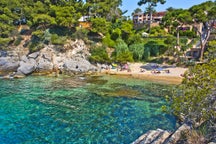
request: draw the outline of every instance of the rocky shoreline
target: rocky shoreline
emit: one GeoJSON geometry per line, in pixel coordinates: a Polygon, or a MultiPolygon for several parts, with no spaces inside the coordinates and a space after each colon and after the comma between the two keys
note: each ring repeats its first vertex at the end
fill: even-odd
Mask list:
{"type": "Polygon", "coordinates": [[[187,124],[182,124],[177,130],[172,133],[165,130],[159,129],[155,130],[151,130],[144,134],[140,136],[137,140],[132,143],[133,144],[173,144],[178,143],[176,142],[180,140],[182,134],[185,133],[187,133],[190,129],[191,131],[191,127],[187,124]]]}
{"type": "Polygon", "coordinates": [[[74,41],[68,41],[65,45],[61,47],[53,45],[48,45],[39,51],[33,53],[29,53],[29,50],[23,47],[19,47],[15,48],[10,51],[0,51],[0,74],[5,78],[19,78],[27,76],[31,74],[36,74],[40,75],[47,74],[53,74],[57,76],[60,73],[71,75],[83,73],[92,73],[97,71],[97,67],[91,64],[87,59],[90,54],[88,48],[82,40],[78,40],[74,41]]]}

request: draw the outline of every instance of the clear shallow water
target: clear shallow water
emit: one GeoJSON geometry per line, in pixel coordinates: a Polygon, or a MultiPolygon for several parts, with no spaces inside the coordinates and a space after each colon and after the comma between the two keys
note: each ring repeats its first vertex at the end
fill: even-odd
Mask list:
{"type": "Polygon", "coordinates": [[[134,79],[105,76],[106,77],[96,77],[89,79],[70,78],[62,77],[58,78],[42,77],[29,77],[22,79],[16,79],[6,80],[0,79],[0,144],[14,144],[18,143],[37,144],[53,143],[60,144],[87,144],[91,143],[95,144],[99,143],[102,144],[128,144],[132,142],[142,134],[151,129],[155,129],[159,128],[169,130],[175,129],[176,121],[174,117],[161,112],[161,106],[166,104],[162,95],[168,95],[172,87],[167,85],[157,84],[134,79]]]}

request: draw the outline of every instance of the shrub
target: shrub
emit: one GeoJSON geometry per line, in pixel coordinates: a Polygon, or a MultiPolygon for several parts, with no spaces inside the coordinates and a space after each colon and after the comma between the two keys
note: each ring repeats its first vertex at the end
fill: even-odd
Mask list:
{"type": "Polygon", "coordinates": [[[40,50],[44,47],[43,44],[38,42],[39,43],[35,42],[31,42],[29,46],[30,53],[32,53],[40,50]]]}
{"type": "Polygon", "coordinates": [[[122,63],[131,62],[135,61],[133,59],[133,54],[129,51],[122,51],[124,52],[120,52],[116,57],[116,61],[122,63]]]}
{"type": "Polygon", "coordinates": [[[96,63],[96,62],[103,63],[110,62],[110,60],[106,51],[105,47],[93,47],[95,48],[91,48],[90,53],[91,51],[91,55],[89,59],[91,62],[96,63]]]}
{"type": "Polygon", "coordinates": [[[107,22],[105,18],[101,18],[97,17],[98,18],[92,18],[91,21],[92,25],[92,29],[90,29],[94,32],[98,32],[99,34],[99,32],[105,35],[106,34],[107,34],[109,29],[111,25],[111,23],[107,22]]]}
{"type": "Polygon", "coordinates": [[[144,46],[147,52],[147,49],[149,54],[150,52],[150,56],[158,56],[159,54],[159,46],[157,42],[153,41],[149,41],[149,42],[144,45],[144,46]]]}
{"type": "Polygon", "coordinates": [[[21,36],[18,36],[14,43],[15,46],[18,46],[20,44],[23,39],[21,36]]]}
{"type": "Polygon", "coordinates": [[[194,31],[187,30],[185,31],[180,31],[179,34],[181,36],[187,36],[189,38],[193,38],[197,37],[196,34],[196,32],[194,31]]]}
{"type": "Polygon", "coordinates": [[[169,48],[164,45],[159,45],[159,54],[161,55],[165,53],[168,49],[169,48]]]}
{"type": "Polygon", "coordinates": [[[0,49],[4,49],[5,46],[8,45],[11,40],[10,38],[0,38],[0,49]]]}
{"type": "Polygon", "coordinates": [[[118,55],[120,53],[124,52],[129,51],[127,44],[121,39],[118,39],[116,43],[115,48],[116,55],[118,55]]]}
{"type": "Polygon", "coordinates": [[[150,48],[149,47],[145,47],[144,49],[143,58],[144,60],[148,60],[150,56],[150,48]]]}
{"type": "Polygon", "coordinates": [[[140,43],[138,44],[133,44],[129,46],[129,50],[131,51],[133,55],[133,59],[136,61],[139,61],[143,59],[144,49],[144,44],[140,43]]]}
{"type": "Polygon", "coordinates": [[[113,30],[111,35],[111,39],[114,40],[116,40],[121,37],[121,30],[118,28],[117,28],[113,30]]]}
{"type": "Polygon", "coordinates": [[[103,39],[102,41],[103,45],[110,47],[114,47],[115,45],[115,41],[112,40],[110,34],[107,34],[103,39]]]}
{"type": "Polygon", "coordinates": [[[195,123],[199,123],[206,120],[210,120],[215,121],[216,117],[215,105],[216,93],[215,85],[216,81],[216,73],[215,69],[216,65],[216,60],[214,59],[209,62],[201,65],[195,65],[194,67],[190,67],[189,71],[184,75],[185,78],[180,86],[178,87],[179,91],[175,92],[173,97],[170,97],[170,101],[172,102],[171,106],[171,110],[175,115],[179,117],[183,115],[185,119],[190,120],[195,123]]]}
{"type": "Polygon", "coordinates": [[[129,45],[132,44],[141,43],[142,42],[142,38],[141,34],[131,34],[131,35],[128,40],[127,40],[129,45]]]}
{"type": "Polygon", "coordinates": [[[44,31],[40,30],[35,30],[37,31],[32,32],[32,35],[35,37],[40,38],[38,39],[42,40],[44,35],[44,31]]]}
{"type": "Polygon", "coordinates": [[[67,38],[65,37],[61,37],[56,34],[53,34],[51,37],[51,43],[55,45],[64,45],[65,42],[67,38]]]}
{"type": "Polygon", "coordinates": [[[77,39],[87,39],[88,36],[87,35],[89,31],[88,29],[80,28],[78,29],[72,34],[72,38],[77,39]]]}

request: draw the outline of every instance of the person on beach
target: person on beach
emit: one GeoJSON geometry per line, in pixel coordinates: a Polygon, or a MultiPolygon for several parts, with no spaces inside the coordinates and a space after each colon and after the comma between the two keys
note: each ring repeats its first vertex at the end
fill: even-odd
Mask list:
{"type": "Polygon", "coordinates": [[[145,70],[141,68],[140,71],[141,72],[145,72],[145,70]]]}

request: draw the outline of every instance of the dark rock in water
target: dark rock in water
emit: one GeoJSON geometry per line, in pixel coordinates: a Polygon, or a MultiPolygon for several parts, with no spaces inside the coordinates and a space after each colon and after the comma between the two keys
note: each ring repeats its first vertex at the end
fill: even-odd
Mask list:
{"type": "Polygon", "coordinates": [[[80,87],[86,84],[86,82],[77,78],[73,77],[68,77],[70,78],[66,78],[60,81],[58,81],[58,85],[55,84],[57,83],[52,83],[51,87],[55,89],[62,88],[73,88],[80,87]]]}
{"type": "Polygon", "coordinates": [[[16,60],[10,57],[0,57],[0,71],[5,72],[12,72],[16,71],[19,66],[19,62],[16,60]]]}
{"type": "Polygon", "coordinates": [[[90,78],[92,79],[87,79],[87,82],[90,83],[102,85],[106,84],[108,81],[109,80],[96,79],[90,78]]]}

